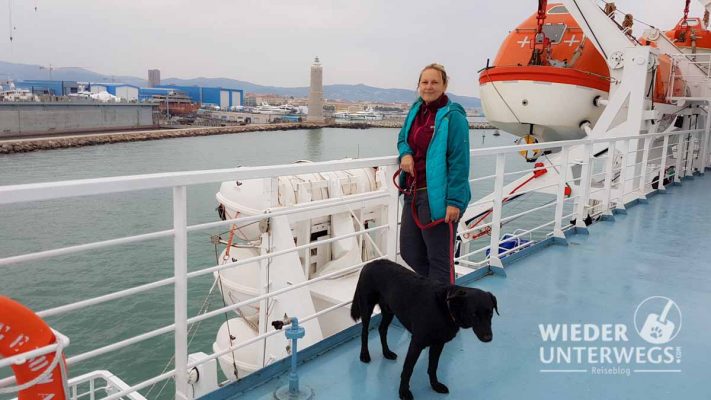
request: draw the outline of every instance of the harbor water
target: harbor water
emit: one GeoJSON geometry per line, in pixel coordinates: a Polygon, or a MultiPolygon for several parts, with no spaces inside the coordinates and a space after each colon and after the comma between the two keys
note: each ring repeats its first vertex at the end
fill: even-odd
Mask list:
{"type": "MultiPolygon", "coordinates": [[[[398,129],[378,129],[356,130],[326,128],[314,130],[261,132],[125,143],[0,156],[0,185],[192,170],[200,170],[290,163],[299,160],[325,161],[335,159],[394,155],[398,129]]],[[[72,245],[168,229],[172,226],[171,189],[166,189],[11,205],[0,209],[0,256],[4,257],[72,245]]],[[[172,239],[168,238],[4,267],[0,272],[0,293],[15,298],[35,310],[45,309],[167,278],[173,275],[172,239]]],[[[48,322],[72,340],[67,352],[68,357],[171,324],[173,319],[173,286],[169,285],[149,292],[50,318],[48,322]]],[[[173,349],[173,335],[165,335],[69,367],[72,377],[96,369],[108,369],[131,385],[161,373],[170,362],[173,349]]],[[[188,191],[188,224],[216,221],[217,217],[215,195],[220,183],[190,187],[188,191]]],[[[189,235],[188,269],[194,270],[213,266],[216,261],[216,250],[209,237],[220,232],[197,232],[189,235]]],[[[194,316],[203,308],[215,309],[223,305],[216,289],[209,295],[213,282],[211,275],[189,281],[189,316],[194,316]]],[[[189,351],[210,353],[217,330],[225,318],[213,318],[196,327],[189,351]]],[[[515,137],[505,133],[494,137],[493,131],[471,130],[470,139],[473,148],[512,145],[515,137]]],[[[473,176],[491,175],[494,170],[494,159],[472,159],[473,176]]],[[[507,170],[520,170],[532,167],[520,157],[512,155],[507,161],[507,170]]],[[[473,199],[481,197],[492,191],[490,183],[474,187],[473,199]]],[[[149,395],[153,399],[161,388],[159,384],[149,395]]],[[[171,391],[166,389],[160,397],[169,398],[171,391]]]]}

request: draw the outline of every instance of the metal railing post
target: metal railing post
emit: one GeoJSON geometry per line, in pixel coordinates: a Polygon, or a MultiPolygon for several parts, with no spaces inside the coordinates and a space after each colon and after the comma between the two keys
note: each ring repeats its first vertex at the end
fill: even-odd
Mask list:
{"type": "Polygon", "coordinates": [[[643,154],[641,166],[641,170],[639,188],[639,194],[638,198],[641,200],[647,200],[646,193],[647,166],[649,158],[649,153],[651,141],[648,137],[644,137],[643,142],[643,154]]]}
{"type": "Polygon", "coordinates": [[[686,149],[685,164],[684,162],[685,167],[685,171],[684,176],[693,176],[694,150],[695,136],[697,132],[692,131],[688,135],[688,143],[686,149]]]}
{"type": "Polygon", "coordinates": [[[611,207],[610,207],[612,187],[612,179],[614,171],[614,162],[616,149],[616,145],[614,141],[610,141],[608,145],[607,157],[606,164],[606,170],[604,184],[603,207],[603,215],[609,217],[613,216],[612,215],[611,207]]]}
{"type": "Polygon", "coordinates": [[[569,156],[567,147],[563,147],[561,153],[561,160],[558,171],[559,171],[559,183],[558,187],[554,220],[554,237],[558,238],[565,239],[564,233],[562,231],[562,219],[565,195],[565,190],[567,186],[567,182],[568,160],[569,156]]]}
{"type": "Polygon", "coordinates": [[[586,228],[585,219],[587,216],[586,209],[588,205],[590,195],[591,183],[592,158],[593,146],[591,141],[584,145],[584,154],[580,181],[578,186],[580,190],[577,206],[576,217],[576,228],[586,228]]]}
{"type": "MultiPolygon", "coordinates": [[[[259,263],[259,296],[269,293],[270,283],[269,269],[273,259],[270,257],[262,259],[259,263]]],[[[274,252],[272,241],[272,230],[270,225],[274,223],[274,218],[270,218],[265,221],[268,223],[266,231],[261,234],[260,255],[268,255],[274,252]]],[[[264,298],[259,303],[259,309],[258,334],[263,334],[267,332],[268,326],[268,315],[269,303],[272,298],[264,298]]],[[[272,177],[269,181],[269,186],[267,190],[269,197],[269,207],[272,208],[279,206],[279,200],[278,196],[279,184],[277,177],[272,177]]],[[[258,359],[262,366],[265,366],[266,358],[266,351],[260,351],[258,359]]],[[[262,343],[266,346],[267,341],[265,339],[262,343]]],[[[308,280],[308,275],[304,277],[308,280]]]]}
{"type": "Polygon", "coordinates": [[[677,145],[676,160],[674,176],[674,183],[681,184],[682,170],[682,163],[684,151],[684,142],[682,134],[677,134],[677,145]]]}
{"type": "Polygon", "coordinates": [[[709,140],[711,129],[711,102],[707,102],[707,112],[705,118],[705,123],[704,130],[701,153],[701,164],[700,173],[703,175],[708,164],[709,146],[709,140]]]}
{"type": "Polygon", "coordinates": [[[175,353],[175,398],[179,400],[188,400],[188,387],[187,364],[188,360],[187,291],[187,194],[186,186],[175,186],[173,190],[173,216],[174,238],[174,273],[175,277],[174,296],[174,303],[175,333],[174,337],[175,353]]]}
{"type": "Polygon", "coordinates": [[[494,184],[494,199],[492,211],[491,239],[490,242],[490,257],[489,264],[492,272],[499,274],[505,275],[503,264],[498,254],[501,230],[502,209],[503,199],[504,176],[505,166],[505,154],[500,153],[496,155],[496,168],[494,184]]]}
{"type": "Polygon", "coordinates": [[[664,191],[666,190],[665,186],[664,181],[666,177],[666,163],[668,155],[669,135],[665,135],[663,139],[662,151],[658,183],[657,189],[660,191],[664,191]]]}
{"type": "Polygon", "coordinates": [[[626,211],[624,196],[625,198],[625,192],[627,185],[627,180],[626,180],[628,165],[627,161],[629,157],[630,147],[630,139],[626,139],[623,141],[622,150],[621,169],[620,171],[618,188],[619,196],[616,203],[615,209],[619,209],[622,213],[626,211]]]}
{"type": "Polygon", "coordinates": [[[389,195],[387,210],[387,220],[388,228],[386,232],[386,254],[390,260],[397,262],[398,247],[398,229],[399,191],[394,185],[390,184],[389,178],[394,175],[398,168],[397,166],[388,166],[385,170],[385,182],[387,182],[386,189],[389,195]]]}

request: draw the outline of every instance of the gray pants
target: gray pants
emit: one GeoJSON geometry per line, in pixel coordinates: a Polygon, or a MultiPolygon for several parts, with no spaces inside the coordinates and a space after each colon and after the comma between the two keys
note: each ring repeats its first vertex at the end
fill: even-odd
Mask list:
{"type": "Polygon", "coordinates": [[[402,212],[400,235],[400,249],[403,260],[416,272],[421,275],[443,283],[453,283],[454,275],[453,267],[454,245],[456,234],[457,223],[441,223],[428,229],[420,229],[413,219],[412,210],[413,197],[415,197],[417,214],[421,224],[425,225],[431,222],[431,218],[427,190],[418,190],[416,196],[404,194],[404,204],[402,212]]]}

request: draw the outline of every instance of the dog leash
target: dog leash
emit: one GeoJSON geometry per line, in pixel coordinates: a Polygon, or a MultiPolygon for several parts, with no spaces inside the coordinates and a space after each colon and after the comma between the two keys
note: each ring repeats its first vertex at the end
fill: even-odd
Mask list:
{"type": "Polygon", "coordinates": [[[423,230],[432,228],[440,224],[445,222],[445,218],[441,218],[436,220],[433,220],[427,224],[423,224],[419,219],[416,207],[416,199],[417,195],[416,182],[416,173],[413,173],[413,179],[411,185],[407,188],[402,188],[398,185],[397,180],[400,174],[404,172],[400,167],[393,176],[393,183],[400,193],[413,195],[413,200],[411,203],[411,208],[413,219],[418,227],[423,230]]]}
{"type": "MultiPolygon", "coordinates": [[[[417,193],[416,184],[417,175],[413,168],[413,177],[412,182],[408,188],[403,188],[398,185],[397,180],[404,171],[400,167],[395,173],[392,178],[393,183],[400,193],[406,194],[412,194],[413,198],[411,204],[411,212],[413,220],[420,230],[425,230],[430,229],[440,224],[445,223],[445,218],[434,220],[424,225],[420,220],[417,211],[416,202],[417,193]]],[[[455,279],[454,278],[454,226],[451,221],[447,223],[449,230],[450,245],[449,248],[450,274],[450,283],[453,284],[455,279]]]]}

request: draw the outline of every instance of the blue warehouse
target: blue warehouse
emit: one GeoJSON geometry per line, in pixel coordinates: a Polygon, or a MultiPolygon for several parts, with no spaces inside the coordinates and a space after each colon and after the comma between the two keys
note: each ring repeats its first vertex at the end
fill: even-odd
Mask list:
{"type": "MultiPolygon", "coordinates": [[[[193,102],[204,104],[218,105],[221,109],[226,110],[231,107],[243,105],[244,93],[242,89],[229,89],[217,87],[184,86],[180,85],[159,85],[154,88],[140,88],[141,92],[158,89],[179,91],[184,93],[191,98],[193,102]]],[[[164,92],[159,94],[166,94],[164,92]]]]}

